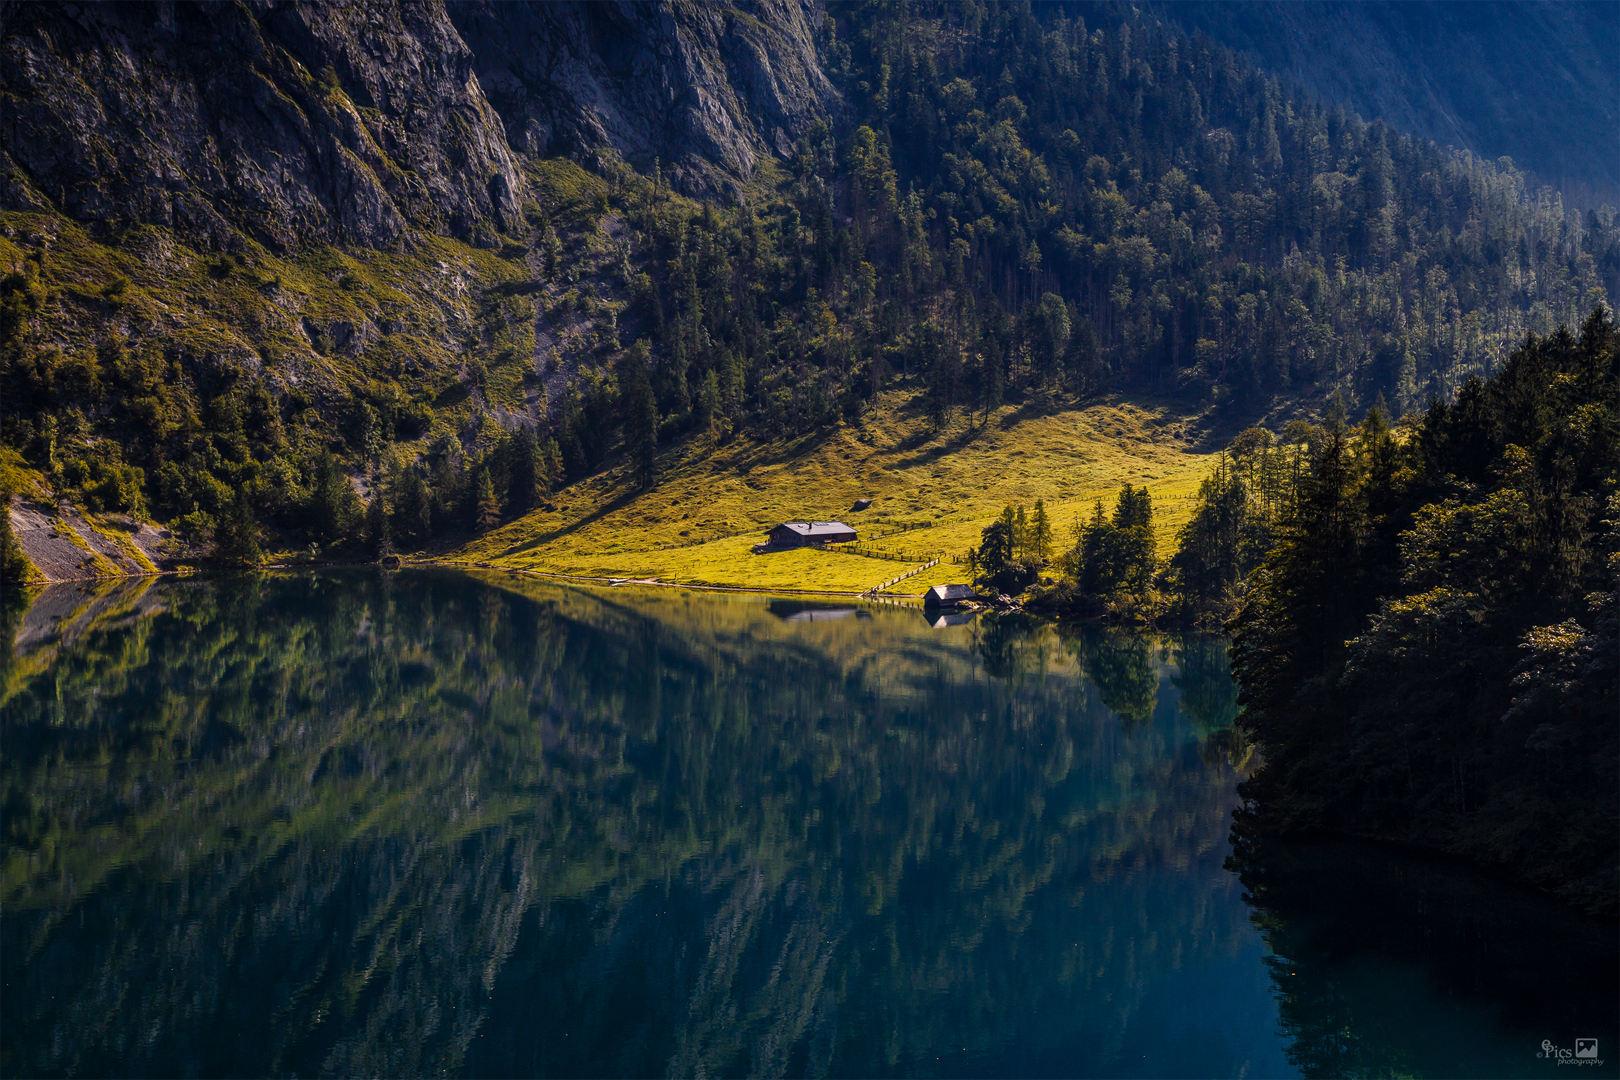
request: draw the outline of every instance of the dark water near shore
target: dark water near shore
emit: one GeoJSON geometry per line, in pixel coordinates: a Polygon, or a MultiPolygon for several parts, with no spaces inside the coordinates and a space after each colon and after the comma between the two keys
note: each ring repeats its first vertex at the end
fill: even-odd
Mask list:
{"type": "Polygon", "coordinates": [[[0,1075],[9,1076],[681,1075],[954,1076],[1617,1075],[1620,959],[1614,925],[1589,922],[1539,896],[1426,860],[1344,843],[1270,845],[1228,868],[1230,812],[1248,755],[1230,729],[1236,708],[1221,638],[1141,635],[989,617],[936,630],[919,611],[648,590],[583,589],[489,575],[353,572],[51,590],[15,625],[0,731],[0,1075]],[[1560,1069],[1537,1053],[1596,1037],[1602,1065],[1560,1069]]]}

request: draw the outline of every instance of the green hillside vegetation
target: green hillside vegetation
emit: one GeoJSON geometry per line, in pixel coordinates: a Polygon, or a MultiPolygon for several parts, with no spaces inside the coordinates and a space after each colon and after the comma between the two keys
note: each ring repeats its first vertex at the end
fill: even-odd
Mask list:
{"type": "Polygon", "coordinates": [[[122,511],[171,523],[183,539],[205,547],[239,491],[246,493],[254,520],[330,545],[350,531],[362,510],[349,478],[355,464],[377,460],[390,445],[420,448],[457,442],[463,429],[476,432],[503,411],[522,410],[532,351],[534,302],[523,293],[530,278],[522,262],[442,238],[422,237],[413,255],[323,249],[284,259],[254,246],[241,256],[190,250],[166,230],[139,226],[100,240],[57,215],[0,213],[3,381],[9,416],[4,438],[60,493],[88,509],[122,511]]]}
{"type": "MultiPolygon", "coordinates": [[[[766,159],[737,203],[693,202],[603,152],[526,163],[525,215],[454,241],[416,228],[395,252],[320,247],[276,257],[246,235],[207,251],[168,227],[79,225],[55,211],[0,215],[0,386],[8,405],[3,441],[85,507],[147,515],[173,526],[182,548],[251,563],[256,551],[349,556],[459,548],[541,503],[601,506],[606,475],[658,492],[662,472],[779,453],[780,446],[905,421],[874,438],[915,439],[916,417],[951,441],[936,466],[972,476],[971,448],[996,437],[1007,407],[1055,416],[1116,393],[1220,410],[1224,423],[1338,395],[1356,409],[1382,399],[1399,414],[1498,366],[1527,329],[1546,334],[1616,291],[1620,237],[1610,208],[1578,212],[1507,164],[1487,164],[1320,107],[1221,48],[1116,8],[1089,9],[1094,26],[1047,7],[965,5],[832,6],[821,47],[849,105],[847,126],[814,125],[784,165],[766,159]]],[[[838,509],[834,495],[865,479],[838,459],[795,500],[838,509]]],[[[965,552],[982,523],[934,549],[965,552]]],[[[1049,457],[1031,471],[1068,474],[1064,456],[1049,457]]],[[[543,517],[518,530],[534,537],[556,529],[543,517]]],[[[1096,487],[1154,478],[1122,472],[1096,487]]]]}

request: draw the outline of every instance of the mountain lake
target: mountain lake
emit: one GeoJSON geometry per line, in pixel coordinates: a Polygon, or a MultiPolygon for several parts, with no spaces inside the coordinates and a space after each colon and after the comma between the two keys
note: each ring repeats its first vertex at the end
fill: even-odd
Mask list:
{"type": "Polygon", "coordinates": [[[351,570],[53,586],[15,621],[3,692],[0,1073],[21,1076],[1416,1076],[1470,1077],[1620,1074],[1620,959],[1614,926],[1582,917],[1537,893],[1425,856],[1342,840],[1238,843],[1231,836],[1238,784],[1257,763],[1232,726],[1239,709],[1222,638],[1055,624],[1015,614],[934,621],[918,607],[644,587],[611,588],[450,569],[351,570]]]}

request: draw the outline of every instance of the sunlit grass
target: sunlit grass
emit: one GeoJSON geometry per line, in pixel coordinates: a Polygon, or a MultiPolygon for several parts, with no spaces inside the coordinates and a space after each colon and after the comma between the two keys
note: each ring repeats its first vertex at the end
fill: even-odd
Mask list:
{"type": "MultiPolygon", "coordinates": [[[[762,444],[741,440],[719,447],[704,439],[689,440],[664,455],[658,484],[639,492],[621,468],[569,487],[551,498],[555,509],[537,511],[465,547],[454,558],[546,572],[770,589],[863,590],[904,572],[906,563],[833,551],[795,551],[756,556],[750,550],[776,522],[798,519],[844,520],[860,531],[865,548],[920,558],[963,556],[1004,505],[1045,499],[1059,549],[1068,545],[1071,523],[1100,497],[1109,508],[1121,484],[1147,485],[1154,497],[1161,552],[1168,555],[1175,529],[1191,512],[1191,498],[1209,467],[1209,454],[1194,450],[1194,415],[1172,402],[1116,398],[1081,409],[1004,408],[989,424],[971,431],[963,420],[937,435],[909,403],[911,391],[893,391],[858,424],[842,424],[823,434],[762,444]],[[861,496],[875,500],[867,511],[850,510],[861,496]]],[[[968,568],[947,562],[895,586],[894,593],[916,593],[935,583],[967,580],[968,568]]]]}
{"type": "Polygon", "coordinates": [[[904,566],[891,561],[809,549],[774,552],[764,555],[752,555],[755,537],[735,537],[684,547],[657,551],[620,553],[612,556],[547,557],[528,554],[501,560],[496,564],[514,568],[592,577],[657,580],[670,583],[768,589],[863,592],[900,573],[904,566]]]}

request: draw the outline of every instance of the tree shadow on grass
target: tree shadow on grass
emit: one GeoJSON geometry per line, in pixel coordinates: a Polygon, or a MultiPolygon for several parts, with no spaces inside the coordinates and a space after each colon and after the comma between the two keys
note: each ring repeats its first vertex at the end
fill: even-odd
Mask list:
{"type": "MultiPolygon", "coordinates": [[[[943,456],[963,450],[984,433],[986,426],[983,422],[975,424],[971,420],[959,430],[947,429],[945,437],[932,447],[925,444],[940,437],[941,432],[927,432],[907,442],[917,450],[909,456],[897,459],[894,463],[895,467],[906,468],[936,463],[943,456]]],[[[908,445],[903,443],[899,449],[905,449],[908,445]]]]}
{"type": "Polygon", "coordinates": [[[525,552],[570,535],[585,526],[595,522],[633,502],[644,491],[621,481],[622,487],[617,495],[600,504],[589,513],[574,521],[511,546],[501,553],[501,558],[525,552]]]}

